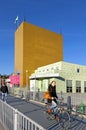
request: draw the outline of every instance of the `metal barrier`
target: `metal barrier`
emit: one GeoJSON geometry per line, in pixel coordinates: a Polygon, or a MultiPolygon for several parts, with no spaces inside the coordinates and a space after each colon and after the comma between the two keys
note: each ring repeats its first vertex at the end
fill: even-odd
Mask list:
{"type": "MultiPolygon", "coordinates": [[[[15,93],[15,91],[16,87],[11,87],[13,88],[10,87],[9,89],[9,93],[15,96],[17,96],[21,97],[22,99],[24,97],[25,99],[27,95],[29,95],[29,99],[33,100],[32,99],[34,100],[41,101],[42,101],[43,97],[43,96],[45,92],[40,91],[38,92],[39,91],[32,92],[28,90],[27,93],[25,89],[20,89],[22,88],[18,89],[17,87],[18,91],[17,95],[15,93]]],[[[61,93],[57,93],[57,94],[59,98],[63,97],[64,99],[64,103],[67,103],[67,100],[68,96],[71,96],[71,104],[74,105],[79,105],[81,101],[82,103],[83,101],[83,105],[84,103],[86,107],[86,99],[85,101],[86,97],[86,93],[62,93],[62,90],[61,93]]]]}
{"type": "Polygon", "coordinates": [[[5,129],[6,130],[47,130],[45,129],[41,126],[26,116],[22,113],[20,112],[16,109],[15,109],[8,104],[4,102],[1,100],[0,101],[0,122],[1,122],[5,129]]]}
{"type": "MultiPolygon", "coordinates": [[[[58,97],[59,98],[63,98],[64,99],[63,102],[67,107],[69,109],[70,107],[70,110],[73,106],[75,109],[75,105],[77,107],[78,105],[79,107],[82,102],[84,106],[83,109],[85,110],[83,110],[86,115],[86,93],[62,93],[62,90],[61,93],[57,93],[58,97]]],[[[27,92],[25,89],[20,89],[17,94],[19,94],[17,96],[21,98],[25,98],[23,99],[27,98],[27,100],[33,100],[41,102],[43,102],[43,96],[45,92],[39,91],[32,92],[28,90],[27,92]]],[[[16,92],[13,90],[17,87],[13,88],[9,88],[9,92],[10,94],[14,94],[14,96],[16,96],[14,92],[16,92]]],[[[82,111],[81,108],[83,107],[80,107],[80,111],[82,111]]]]}

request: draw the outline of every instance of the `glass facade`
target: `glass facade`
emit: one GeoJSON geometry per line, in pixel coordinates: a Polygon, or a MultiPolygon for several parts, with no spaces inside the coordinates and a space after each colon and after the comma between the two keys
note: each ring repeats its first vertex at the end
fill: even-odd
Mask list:
{"type": "Polygon", "coordinates": [[[66,80],[66,91],[67,93],[71,92],[72,94],[72,80],[66,80]]]}
{"type": "Polygon", "coordinates": [[[76,93],[81,93],[81,81],[76,81],[76,93]]]}
{"type": "Polygon", "coordinates": [[[84,81],[84,91],[86,94],[86,81],[84,81]]]}

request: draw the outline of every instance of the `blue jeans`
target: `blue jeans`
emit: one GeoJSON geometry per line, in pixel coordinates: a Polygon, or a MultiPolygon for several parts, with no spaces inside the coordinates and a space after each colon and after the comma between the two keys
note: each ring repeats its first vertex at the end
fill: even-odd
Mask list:
{"type": "Polygon", "coordinates": [[[3,101],[7,101],[7,93],[2,93],[2,99],[3,101]]]}

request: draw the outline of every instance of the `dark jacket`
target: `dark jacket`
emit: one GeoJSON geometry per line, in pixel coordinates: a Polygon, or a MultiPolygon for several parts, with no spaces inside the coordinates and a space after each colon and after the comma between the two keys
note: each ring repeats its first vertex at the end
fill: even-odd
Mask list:
{"type": "Polygon", "coordinates": [[[51,86],[51,83],[48,87],[48,90],[51,97],[55,97],[58,98],[56,92],[56,86],[51,86]]]}
{"type": "Polygon", "coordinates": [[[8,88],[5,84],[5,86],[1,86],[1,92],[4,93],[8,93],[8,88]]]}

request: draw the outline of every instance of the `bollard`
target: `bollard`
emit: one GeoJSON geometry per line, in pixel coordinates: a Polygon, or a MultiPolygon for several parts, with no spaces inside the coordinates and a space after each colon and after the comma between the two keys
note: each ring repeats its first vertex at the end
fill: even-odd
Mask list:
{"type": "Polygon", "coordinates": [[[67,99],[67,110],[71,110],[71,96],[68,96],[67,99]]]}
{"type": "Polygon", "coordinates": [[[83,103],[81,101],[79,108],[79,112],[84,113],[85,109],[85,107],[83,103]]]}

